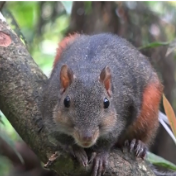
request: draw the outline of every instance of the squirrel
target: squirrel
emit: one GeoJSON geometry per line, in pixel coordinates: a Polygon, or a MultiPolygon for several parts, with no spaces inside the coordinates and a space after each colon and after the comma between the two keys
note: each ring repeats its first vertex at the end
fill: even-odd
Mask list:
{"type": "Polygon", "coordinates": [[[115,146],[120,147],[127,146],[129,150],[134,152],[137,157],[144,158],[147,150],[147,146],[151,144],[156,134],[159,123],[158,118],[159,106],[162,94],[163,87],[156,73],[152,67],[147,57],[143,55],[128,41],[116,35],[107,33],[91,35],[78,34],[76,33],[63,39],[59,45],[50,78],[49,78],[43,93],[42,114],[45,126],[48,132],[49,138],[67,152],[74,156],[83,166],[87,166],[91,160],[93,163],[92,176],[102,175],[105,171],[108,165],[108,158],[111,148],[115,146]],[[86,149],[91,149],[94,154],[88,159],[86,149]]]}

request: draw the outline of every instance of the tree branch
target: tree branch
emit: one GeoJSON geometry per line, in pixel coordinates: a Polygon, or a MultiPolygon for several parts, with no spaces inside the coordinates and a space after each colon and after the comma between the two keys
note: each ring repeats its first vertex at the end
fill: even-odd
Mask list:
{"type": "MultiPolygon", "coordinates": [[[[33,60],[23,44],[13,31],[9,27],[5,22],[0,21],[0,108],[5,115],[18,133],[22,138],[45,164],[48,160],[48,159],[55,151],[55,146],[49,142],[45,129],[40,130],[43,127],[41,114],[40,111],[40,105],[43,85],[45,84],[47,79],[33,60]]],[[[109,168],[104,176],[121,175],[136,175],[150,175],[150,176],[154,175],[146,163],[140,159],[136,159],[131,155],[128,154],[128,152],[123,153],[118,150],[114,150],[110,153],[109,162],[110,160],[109,168]]],[[[90,171],[91,165],[86,169],[78,165],[77,162],[68,155],[60,150],[58,152],[59,156],[57,160],[51,167],[54,170],[61,176],[66,175],[73,176],[90,175],[90,171]]]]}

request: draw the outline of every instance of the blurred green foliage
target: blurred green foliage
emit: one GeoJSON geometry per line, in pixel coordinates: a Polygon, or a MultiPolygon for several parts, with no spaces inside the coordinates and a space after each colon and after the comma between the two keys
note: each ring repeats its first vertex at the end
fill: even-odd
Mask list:
{"type": "Polygon", "coordinates": [[[9,160],[5,157],[4,156],[0,156],[0,175],[2,176],[6,176],[9,172],[9,171],[11,168],[11,164],[9,160]]]}
{"type": "Polygon", "coordinates": [[[9,18],[9,12],[12,14],[18,25],[20,30],[24,37],[27,42],[28,49],[35,61],[47,76],[49,76],[52,67],[52,63],[55,55],[57,46],[59,41],[63,38],[64,34],[68,27],[69,23],[69,15],[65,12],[64,6],[70,14],[71,11],[72,1],[65,2],[63,7],[63,4],[59,2],[57,4],[53,2],[48,2],[44,3],[35,1],[17,2],[6,2],[4,13],[3,13],[7,20],[8,24],[11,24],[11,28],[18,34],[18,29],[16,30],[11,18],[11,15],[9,18]],[[55,14],[53,14],[53,8],[55,8],[55,14]],[[57,7],[52,7],[55,6],[57,7]]]}
{"type": "Polygon", "coordinates": [[[168,169],[169,171],[169,169],[175,171],[176,171],[176,165],[168,161],[163,158],[156,155],[152,153],[149,152],[148,151],[146,160],[154,164],[154,165],[163,167],[168,169]]]}
{"type": "MultiPolygon", "coordinates": [[[[6,141],[12,148],[14,148],[15,142],[16,141],[22,140],[21,139],[20,137],[9,122],[6,118],[1,112],[0,110],[1,120],[3,122],[0,122],[0,137],[6,141]]],[[[9,160],[4,156],[0,155],[0,175],[4,176],[5,175],[8,173],[11,167],[11,164],[9,160]]]]}

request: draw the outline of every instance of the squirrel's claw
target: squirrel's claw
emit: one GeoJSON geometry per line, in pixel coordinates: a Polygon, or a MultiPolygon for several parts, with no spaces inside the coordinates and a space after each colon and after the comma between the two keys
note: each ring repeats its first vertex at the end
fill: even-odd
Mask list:
{"type": "Polygon", "coordinates": [[[78,146],[74,146],[73,148],[72,146],[72,153],[74,153],[74,156],[79,162],[80,163],[84,166],[86,166],[84,167],[88,166],[88,157],[84,149],[78,146]]]}
{"type": "Polygon", "coordinates": [[[108,164],[108,159],[107,161],[108,157],[108,153],[106,152],[104,152],[96,153],[96,156],[95,153],[96,152],[94,152],[91,157],[90,161],[88,162],[92,162],[93,159],[93,167],[92,176],[99,176],[104,175],[105,172],[108,164]]]}
{"type": "Polygon", "coordinates": [[[78,160],[78,162],[84,166],[87,166],[88,164],[88,157],[84,149],[76,145],[66,145],[60,144],[60,145],[65,152],[70,154],[72,156],[78,160]]]}
{"type": "Polygon", "coordinates": [[[141,157],[143,159],[145,156],[147,151],[147,147],[146,146],[142,141],[135,139],[133,139],[133,140],[129,142],[128,140],[125,141],[125,145],[129,150],[132,154],[133,151],[137,157],[141,157]]]}

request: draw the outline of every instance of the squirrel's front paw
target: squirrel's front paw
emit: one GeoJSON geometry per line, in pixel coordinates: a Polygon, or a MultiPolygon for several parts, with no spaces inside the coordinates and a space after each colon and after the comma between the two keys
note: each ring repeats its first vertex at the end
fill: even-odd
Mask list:
{"type": "Polygon", "coordinates": [[[137,157],[139,157],[144,158],[146,154],[147,150],[146,143],[145,145],[142,141],[135,139],[133,139],[133,140],[129,142],[130,141],[126,140],[124,145],[128,148],[130,152],[134,152],[137,157]]]}
{"type": "Polygon", "coordinates": [[[108,165],[108,156],[109,156],[108,152],[93,152],[90,160],[89,163],[92,162],[93,162],[92,176],[100,176],[104,174],[108,165]]]}
{"type": "Polygon", "coordinates": [[[74,145],[75,146],[71,146],[70,150],[72,154],[83,166],[87,166],[88,164],[88,157],[84,149],[78,146],[74,145]]]}
{"type": "Polygon", "coordinates": [[[84,166],[87,166],[88,164],[88,157],[84,149],[76,145],[72,145],[66,146],[62,145],[62,149],[73,156],[78,160],[78,162],[84,166]]]}

